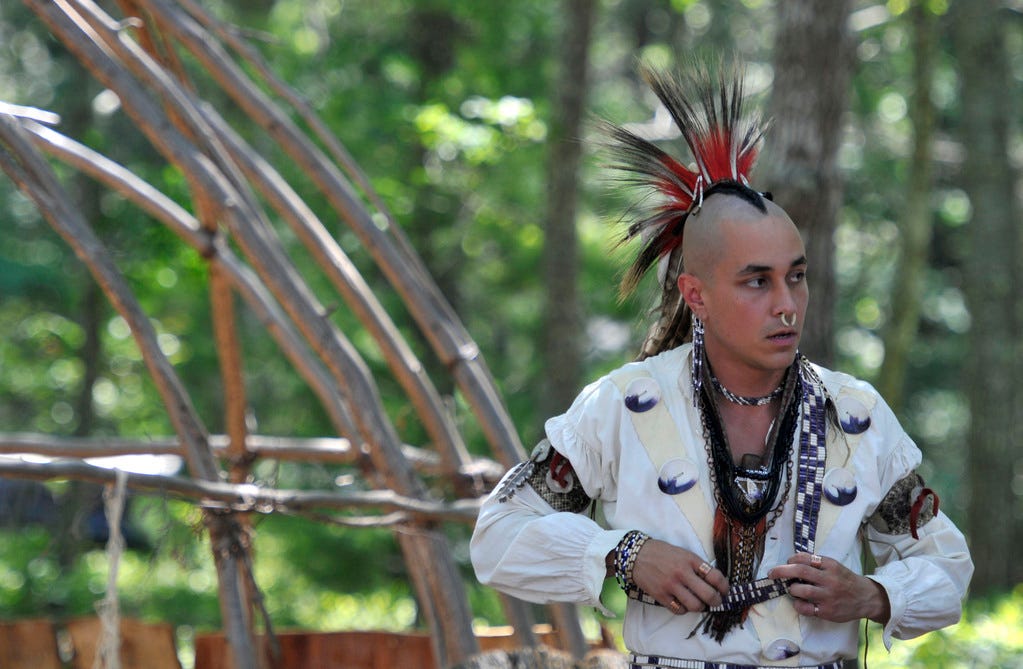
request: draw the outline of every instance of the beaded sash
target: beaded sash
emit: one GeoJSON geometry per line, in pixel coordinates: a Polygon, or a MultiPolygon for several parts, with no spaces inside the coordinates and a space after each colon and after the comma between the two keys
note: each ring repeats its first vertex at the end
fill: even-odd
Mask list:
{"type": "Polygon", "coordinates": [[[800,552],[814,553],[817,524],[821,503],[821,493],[825,471],[826,441],[826,401],[823,384],[806,359],[801,357],[799,368],[801,382],[803,386],[801,430],[797,480],[795,522],[795,549],[800,552]]]}

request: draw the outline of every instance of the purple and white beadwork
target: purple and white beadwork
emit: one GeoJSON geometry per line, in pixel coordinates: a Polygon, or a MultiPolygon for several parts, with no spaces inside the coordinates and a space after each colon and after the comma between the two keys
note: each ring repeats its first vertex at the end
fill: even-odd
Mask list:
{"type": "Polygon", "coordinates": [[[836,403],[836,407],[840,423],[842,428],[846,433],[855,435],[863,433],[870,427],[871,421],[869,412],[862,402],[855,398],[850,396],[846,396],[839,399],[836,403]]]}
{"type": "Polygon", "coordinates": [[[857,492],[856,482],[852,473],[844,468],[833,468],[826,473],[823,483],[823,494],[828,501],[837,506],[846,506],[856,498],[857,492]]]}
{"type": "Polygon", "coordinates": [[[662,465],[658,474],[658,488],[666,494],[675,495],[680,494],[690,489],[696,484],[698,477],[698,470],[696,464],[691,460],[684,458],[673,458],[662,465]]]}
{"type": "Polygon", "coordinates": [[[633,380],[626,386],[624,401],[627,408],[634,413],[640,413],[648,411],[656,406],[661,397],[660,388],[654,379],[647,377],[641,377],[633,380]]]}
{"type": "Polygon", "coordinates": [[[797,655],[802,651],[796,643],[789,639],[783,638],[777,638],[765,646],[763,650],[763,654],[765,658],[771,661],[778,661],[788,659],[797,655]]]}

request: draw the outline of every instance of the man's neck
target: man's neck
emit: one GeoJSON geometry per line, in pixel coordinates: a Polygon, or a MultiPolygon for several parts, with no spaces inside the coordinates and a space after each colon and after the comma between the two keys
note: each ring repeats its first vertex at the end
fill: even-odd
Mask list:
{"type": "Polygon", "coordinates": [[[763,459],[767,449],[767,438],[777,417],[781,400],[777,399],[763,406],[743,406],[735,404],[717,394],[716,399],[718,413],[727,439],[729,450],[735,463],[739,465],[743,456],[751,454],[763,459]]]}
{"type": "Polygon", "coordinates": [[[784,382],[786,368],[775,370],[761,369],[740,365],[716,364],[708,351],[707,358],[711,373],[724,388],[736,395],[745,397],[756,398],[768,396],[784,382]]]}

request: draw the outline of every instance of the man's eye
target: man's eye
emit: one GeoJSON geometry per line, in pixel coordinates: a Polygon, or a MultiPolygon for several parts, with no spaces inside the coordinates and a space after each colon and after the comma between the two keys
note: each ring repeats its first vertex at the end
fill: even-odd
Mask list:
{"type": "Polygon", "coordinates": [[[759,288],[765,286],[767,282],[763,277],[758,277],[749,280],[746,285],[753,288],[759,288]]]}

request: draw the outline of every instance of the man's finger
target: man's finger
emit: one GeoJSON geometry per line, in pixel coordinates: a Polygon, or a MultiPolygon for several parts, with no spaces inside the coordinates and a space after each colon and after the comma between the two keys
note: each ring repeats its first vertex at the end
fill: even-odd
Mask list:
{"type": "Polygon", "coordinates": [[[692,584],[688,586],[692,591],[701,601],[701,603],[707,606],[715,606],[721,603],[722,593],[713,585],[697,574],[697,577],[692,584]]]}
{"type": "Polygon", "coordinates": [[[819,602],[826,598],[826,593],[824,589],[815,585],[807,583],[794,583],[788,586],[788,593],[794,598],[805,601],[814,602],[819,602]]]}
{"type": "Polygon", "coordinates": [[[796,580],[815,584],[820,583],[824,576],[823,570],[814,568],[807,564],[795,563],[781,565],[773,568],[769,571],[768,576],[775,579],[784,580],[796,580]]]}
{"type": "Polygon", "coordinates": [[[701,577],[702,579],[721,594],[727,594],[729,587],[729,583],[727,578],[719,569],[713,568],[701,577]]]}
{"type": "Polygon", "coordinates": [[[679,585],[674,592],[675,599],[679,601],[687,612],[703,611],[707,605],[691,590],[684,585],[679,585]]]}

